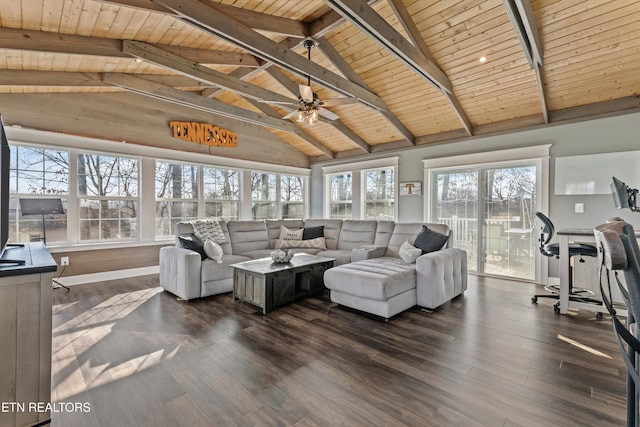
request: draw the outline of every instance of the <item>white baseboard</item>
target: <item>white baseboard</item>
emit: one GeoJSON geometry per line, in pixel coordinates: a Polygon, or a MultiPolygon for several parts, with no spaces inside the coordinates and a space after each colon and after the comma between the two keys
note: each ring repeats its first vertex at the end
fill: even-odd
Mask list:
{"type": "Polygon", "coordinates": [[[106,281],[155,274],[159,274],[159,265],[154,266],[144,267],[130,269],[118,270],[113,271],[96,273],[56,278],[55,273],[54,272],[54,277],[57,281],[66,286],[71,286],[106,281]]]}

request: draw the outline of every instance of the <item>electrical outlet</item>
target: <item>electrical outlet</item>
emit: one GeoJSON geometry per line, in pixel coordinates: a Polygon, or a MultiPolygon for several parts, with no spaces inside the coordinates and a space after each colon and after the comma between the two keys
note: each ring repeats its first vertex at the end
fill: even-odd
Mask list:
{"type": "Polygon", "coordinates": [[[65,256],[66,257],[61,257],[60,261],[62,266],[68,266],[69,264],[69,257],[65,256]]]}
{"type": "Polygon", "coordinates": [[[575,205],[574,209],[575,213],[584,213],[584,203],[575,203],[575,205]]]}

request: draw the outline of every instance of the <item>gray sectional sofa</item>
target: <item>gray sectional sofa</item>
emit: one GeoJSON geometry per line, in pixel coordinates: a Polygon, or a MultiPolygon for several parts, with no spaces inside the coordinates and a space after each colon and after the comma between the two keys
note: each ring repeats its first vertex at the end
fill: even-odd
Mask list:
{"type": "MultiPolygon", "coordinates": [[[[387,318],[416,305],[433,309],[463,293],[467,286],[466,254],[463,250],[451,247],[451,237],[442,249],[419,256],[415,263],[406,263],[400,258],[399,249],[406,240],[412,243],[422,228],[423,223],[396,223],[392,221],[317,219],[305,220],[219,221],[226,240],[220,245],[224,254],[219,263],[192,250],[184,248],[179,237],[194,233],[193,226],[185,221],[176,225],[176,245],[160,249],[160,286],[184,300],[233,291],[233,270],[229,265],[243,261],[267,257],[278,245],[282,225],[291,230],[322,226],[326,249],[312,248],[297,248],[291,250],[335,258],[335,266],[324,273],[325,286],[330,290],[331,300],[336,303],[387,318]]],[[[426,224],[429,228],[442,234],[452,234],[444,224],[426,224]]]]}

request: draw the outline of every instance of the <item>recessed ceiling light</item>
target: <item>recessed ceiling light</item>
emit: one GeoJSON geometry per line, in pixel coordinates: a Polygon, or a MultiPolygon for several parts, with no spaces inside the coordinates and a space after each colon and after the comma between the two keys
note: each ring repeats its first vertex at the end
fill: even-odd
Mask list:
{"type": "Polygon", "coordinates": [[[483,56],[479,58],[479,62],[483,64],[484,64],[487,60],[486,56],[483,56]]]}
{"type": "Polygon", "coordinates": [[[138,58],[137,57],[134,61],[139,63],[142,62],[142,59],[138,58]]]}

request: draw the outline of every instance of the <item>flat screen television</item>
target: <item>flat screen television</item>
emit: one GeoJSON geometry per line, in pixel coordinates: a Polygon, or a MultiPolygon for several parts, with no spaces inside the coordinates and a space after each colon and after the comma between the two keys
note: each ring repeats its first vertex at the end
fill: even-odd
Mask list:
{"type": "Polygon", "coordinates": [[[9,259],[5,255],[6,248],[17,245],[8,245],[9,231],[9,213],[10,191],[9,180],[10,182],[10,150],[3,123],[2,116],[0,115],[0,204],[0,264],[25,264],[24,260],[9,259]]]}
{"type": "Polygon", "coordinates": [[[610,185],[613,198],[614,204],[617,209],[623,209],[627,208],[635,212],[639,210],[636,205],[636,196],[639,190],[635,189],[632,189],[623,182],[615,177],[613,177],[610,185]]]}

